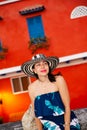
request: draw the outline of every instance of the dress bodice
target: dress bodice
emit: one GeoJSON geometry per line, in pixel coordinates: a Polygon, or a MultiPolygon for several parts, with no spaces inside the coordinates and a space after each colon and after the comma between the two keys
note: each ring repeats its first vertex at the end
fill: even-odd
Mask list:
{"type": "Polygon", "coordinates": [[[61,99],[60,95],[58,91],[54,91],[56,92],[51,92],[39,95],[35,98],[34,104],[35,112],[36,117],[47,116],[53,115],[56,116],[64,114],[64,106],[61,99]]]}
{"type": "MultiPolygon", "coordinates": [[[[64,130],[64,114],[65,110],[60,94],[58,91],[54,91],[56,92],[51,92],[43,94],[36,96],[34,103],[35,116],[40,119],[40,120],[43,125],[43,130],[64,130]]],[[[74,111],[71,111],[70,120],[70,130],[80,130],[80,126],[78,122],[78,120],[74,113],[72,112],[74,111]]]]}

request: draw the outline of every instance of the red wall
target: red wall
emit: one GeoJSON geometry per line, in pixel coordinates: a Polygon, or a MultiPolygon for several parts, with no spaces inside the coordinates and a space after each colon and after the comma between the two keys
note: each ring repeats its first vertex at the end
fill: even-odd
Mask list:
{"type": "Polygon", "coordinates": [[[83,108],[87,107],[87,91],[86,86],[87,88],[87,81],[86,83],[87,79],[87,64],[83,64],[81,65],[77,65],[73,67],[74,66],[62,68],[60,69],[58,69],[54,72],[56,72],[60,71],[66,80],[68,87],[70,95],[71,105],[71,109],[83,108]]]}
{"type": "MultiPolygon", "coordinates": [[[[31,58],[32,54],[28,47],[29,37],[26,19],[27,18],[38,15],[42,15],[42,17],[45,33],[49,40],[48,41],[50,45],[49,50],[44,49],[40,49],[35,53],[43,53],[47,55],[55,55],[59,57],[70,55],[87,51],[87,28],[86,30],[87,22],[87,17],[83,17],[75,19],[70,19],[70,15],[73,9],[77,6],[78,6],[82,5],[87,6],[87,0],[77,0],[79,1],[73,0],[68,1],[64,0],[58,1],[59,0],[52,1],[54,0],[49,1],[45,0],[39,1],[41,0],[28,0],[22,0],[22,1],[0,6],[0,14],[3,18],[3,19],[0,23],[0,37],[2,41],[4,46],[8,47],[8,52],[6,58],[2,60],[0,60],[0,69],[21,65],[22,63],[30,58],[31,58]],[[37,4],[43,4],[46,8],[43,12],[37,13],[31,15],[27,15],[23,16],[19,14],[19,11],[29,6],[35,5],[37,4]]],[[[80,65],[69,67],[63,68],[56,70],[56,72],[60,70],[63,74],[68,84],[71,100],[71,108],[76,109],[74,108],[78,108],[87,107],[86,96],[87,90],[86,88],[87,84],[86,80],[87,70],[87,64],[82,64],[84,65],[80,65]]],[[[3,101],[3,103],[0,107],[0,113],[4,118],[4,122],[8,122],[9,120],[9,115],[13,113],[22,112],[26,110],[28,108],[30,101],[28,94],[28,93],[13,95],[9,78],[5,79],[1,79],[0,82],[0,95],[3,101]]]]}
{"type": "Polygon", "coordinates": [[[61,56],[73,54],[87,51],[87,45],[86,47],[87,41],[87,28],[86,30],[87,17],[84,17],[76,19],[70,19],[70,15],[73,9],[77,6],[84,5],[86,6],[87,5],[87,1],[85,0],[77,0],[79,1],[72,0],[68,1],[64,0],[59,1],[57,0],[48,2],[45,0],[41,0],[43,1],[38,0],[38,2],[35,0],[22,0],[21,2],[17,2],[12,4],[8,4],[6,5],[0,6],[0,16],[4,17],[2,21],[0,21],[0,37],[3,43],[3,45],[8,47],[9,51],[5,60],[0,61],[0,69],[6,68],[14,66],[21,65],[22,62],[30,58],[31,58],[31,52],[28,48],[29,37],[26,19],[27,18],[41,14],[42,16],[43,23],[46,36],[50,39],[49,40],[48,42],[50,43],[49,51],[44,49],[39,50],[37,53],[44,53],[48,55],[56,55],[60,57],[61,56]],[[19,11],[29,6],[35,5],[37,4],[42,4],[44,5],[46,9],[43,12],[30,15],[27,15],[23,16],[19,14],[19,11]]]}

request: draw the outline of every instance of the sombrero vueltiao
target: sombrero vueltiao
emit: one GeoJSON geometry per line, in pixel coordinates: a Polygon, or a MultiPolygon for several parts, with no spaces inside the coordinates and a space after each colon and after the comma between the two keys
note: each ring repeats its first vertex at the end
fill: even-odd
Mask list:
{"type": "Polygon", "coordinates": [[[45,55],[41,54],[38,54],[34,56],[31,58],[33,59],[22,64],[21,69],[27,76],[30,76],[35,77],[35,75],[32,68],[34,65],[36,63],[42,60],[47,61],[48,62],[51,69],[51,71],[55,68],[56,68],[59,62],[59,58],[55,56],[47,57],[45,55]]]}

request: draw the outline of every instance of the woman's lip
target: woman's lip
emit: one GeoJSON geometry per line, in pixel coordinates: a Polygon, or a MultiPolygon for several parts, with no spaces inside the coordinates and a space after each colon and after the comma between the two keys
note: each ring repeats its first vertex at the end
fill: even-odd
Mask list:
{"type": "Polygon", "coordinates": [[[46,70],[41,70],[41,72],[46,72],[46,70]]]}

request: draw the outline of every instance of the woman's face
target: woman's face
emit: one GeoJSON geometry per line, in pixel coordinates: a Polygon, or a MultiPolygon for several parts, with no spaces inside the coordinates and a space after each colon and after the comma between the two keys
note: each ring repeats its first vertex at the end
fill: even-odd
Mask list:
{"type": "Polygon", "coordinates": [[[39,76],[44,76],[48,74],[49,72],[49,67],[47,62],[42,60],[43,61],[38,62],[34,65],[34,69],[33,69],[35,73],[39,76]]]}

